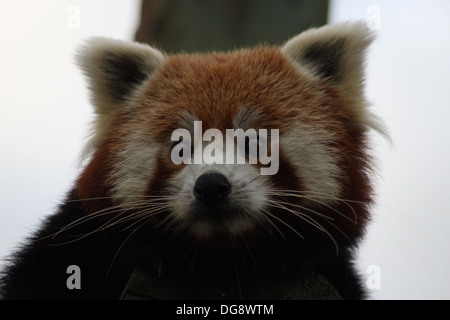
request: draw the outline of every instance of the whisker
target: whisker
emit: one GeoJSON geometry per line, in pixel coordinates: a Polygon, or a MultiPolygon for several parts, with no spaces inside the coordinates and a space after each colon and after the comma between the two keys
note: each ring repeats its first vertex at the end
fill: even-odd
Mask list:
{"type": "Polygon", "coordinates": [[[333,221],[335,220],[334,218],[321,213],[316,210],[310,208],[297,204],[291,203],[287,201],[271,200],[274,201],[275,201],[280,204],[288,205],[294,207],[296,207],[300,209],[308,211],[324,219],[333,221]]]}
{"type": "Polygon", "coordinates": [[[106,215],[122,211],[124,209],[120,206],[112,206],[114,207],[109,207],[95,212],[75,220],[63,227],[58,231],[54,233],[42,238],[43,239],[51,237],[53,239],[63,232],[64,232],[77,226],[81,224],[96,218],[106,215]]]}
{"type": "Polygon", "coordinates": [[[155,210],[154,211],[144,210],[142,211],[138,214],[134,216],[127,220],[125,221],[139,219],[130,225],[123,229],[121,230],[124,231],[125,231],[130,228],[137,224],[141,221],[145,219],[147,219],[155,215],[163,213],[168,209],[166,208],[155,208],[155,210]]]}
{"type": "Polygon", "coordinates": [[[272,204],[268,204],[273,207],[278,208],[285,210],[302,219],[315,227],[321,231],[325,231],[321,225],[319,223],[309,216],[298,211],[297,211],[290,209],[283,205],[279,204],[275,202],[270,203],[272,204]]]}
{"type": "Polygon", "coordinates": [[[300,238],[305,239],[297,230],[284,221],[278,217],[272,214],[268,211],[264,209],[262,210],[268,215],[274,219],[278,220],[280,222],[290,229],[300,237],[300,238]]]}
{"type": "Polygon", "coordinates": [[[308,223],[315,227],[319,230],[327,234],[327,236],[331,239],[334,244],[336,248],[336,254],[338,254],[339,250],[338,244],[337,243],[333,236],[318,222],[314,219],[308,215],[305,214],[288,208],[284,205],[272,200],[269,205],[273,207],[285,210],[289,212],[308,223]]]}
{"type": "MultiPolygon", "coordinates": [[[[101,231],[113,226],[129,220],[129,219],[133,219],[136,213],[120,218],[125,212],[132,210],[148,209],[152,207],[158,207],[163,205],[167,202],[162,200],[170,200],[172,198],[168,196],[153,196],[144,200],[139,200],[128,203],[125,205],[121,204],[102,209],[75,220],[63,227],[59,231],[42,238],[43,239],[50,237],[55,238],[62,233],[94,219],[113,214],[114,216],[96,229],[90,232],[80,235],[75,240],[64,242],[59,244],[67,244],[84,238],[96,232],[101,231]],[[120,220],[113,221],[117,219],[120,220]]],[[[142,210],[138,212],[144,211],[142,210]]]]}
{"type": "Polygon", "coordinates": [[[144,223],[142,223],[142,224],[131,232],[130,233],[124,240],[116,252],[111,262],[105,275],[104,284],[105,287],[106,282],[112,267],[118,255],[128,240],[144,225],[146,224],[144,223]]]}
{"type": "Polygon", "coordinates": [[[306,199],[313,201],[325,207],[326,207],[352,222],[357,225],[357,215],[354,209],[348,202],[363,203],[363,202],[342,199],[330,196],[325,196],[325,193],[320,193],[323,195],[319,196],[304,194],[300,193],[306,193],[310,191],[284,190],[267,190],[265,191],[258,192],[268,196],[289,197],[295,197],[299,198],[306,199]],[[345,204],[352,212],[354,219],[352,219],[338,210],[332,206],[322,201],[316,199],[327,199],[341,202],[345,204]]]}
{"type": "MultiPolygon", "coordinates": [[[[265,220],[269,222],[271,226],[275,228],[280,234],[283,239],[286,240],[286,236],[283,233],[276,225],[273,221],[264,215],[265,219],[266,218],[265,220]]],[[[267,212],[266,213],[267,215],[267,212]]]]}

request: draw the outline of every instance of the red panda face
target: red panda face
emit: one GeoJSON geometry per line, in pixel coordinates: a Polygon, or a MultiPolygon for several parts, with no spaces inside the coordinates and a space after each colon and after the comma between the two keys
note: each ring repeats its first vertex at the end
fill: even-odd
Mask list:
{"type": "Polygon", "coordinates": [[[167,56],[148,46],[95,38],[80,52],[79,61],[90,80],[93,101],[98,115],[89,149],[92,155],[77,183],[77,191],[89,213],[101,215],[112,224],[124,223],[149,226],[161,233],[181,233],[203,242],[227,239],[238,241],[246,237],[293,237],[307,241],[318,237],[338,248],[341,241],[351,242],[360,235],[368,218],[368,206],[370,202],[369,159],[366,153],[366,128],[377,126],[367,109],[362,92],[362,68],[363,54],[371,38],[362,24],[342,24],[308,31],[290,40],[281,48],[261,47],[224,53],[167,56]],[[236,132],[250,133],[239,136],[236,132]],[[246,160],[239,164],[237,158],[246,160]]]}

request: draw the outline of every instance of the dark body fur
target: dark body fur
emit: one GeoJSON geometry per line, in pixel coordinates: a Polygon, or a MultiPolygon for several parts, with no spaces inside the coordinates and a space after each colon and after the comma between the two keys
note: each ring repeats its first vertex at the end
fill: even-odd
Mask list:
{"type": "Polygon", "coordinates": [[[129,237],[133,230],[126,232],[121,228],[92,232],[104,223],[96,218],[59,233],[63,227],[86,215],[75,191],[72,191],[58,213],[49,217],[43,224],[41,228],[13,257],[10,264],[3,272],[0,283],[2,299],[116,299],[120,297],[130,275],[135,267],[154,268],[160,264],[163,272],[175,277],[180,281],[195,281],[196,277],[229,279],[231,285],[239,286],[239,277],[251,276],[256,277],[282,277],[304,272],[307,268],[312,268],[326,276],[345,299],[364,299],[364,292],[351,263],[351,248],[342,247],[338,256],[329,244],[329,239],[324,239],[324,243],[308,244],[295,237],[288,239],[258,238],[251,250],[234,246],[233,251],[221,248],[215,245],[200,247],[193,250],[192,243],[181,240],[184,235],[166,237],[159,235],[149,228],[143,228],[129,237]],[[69,265],[78,265],[81,271],[81,289],[68,289],[66,283],[70,275],[66,271],[69,265]]]}

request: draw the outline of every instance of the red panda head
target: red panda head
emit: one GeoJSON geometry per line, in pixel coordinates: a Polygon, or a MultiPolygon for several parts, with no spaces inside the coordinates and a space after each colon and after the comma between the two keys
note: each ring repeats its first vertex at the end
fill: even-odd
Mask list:
{"type": "Polygon", "coordinates": [[[365,52],[373,37],[362,23],[346,23],[306,31],[293,38],[281,47],[260,47],[224,53],[166,55],[147,45],[97,38],[90,41],[79,53],[78,61],[90,81],[93,102],[97,116],[89,146],[90,159],[77,182],[77,192],[89,214],[101,216],[112,225],[122,223],[150,227],[161,233],[178,233],[205,243],[219,239],[238,243],[240,239],[281,238],[324,243],[338,249],[340,245],[356,243],[368,220],[371,200],[370,161],[366,149],[367,129],[377,127],[375,119],[368,111],[363,92],[363,65],[365,52]],[[237,139],[230,139],[231,149],[224,147],[231,129],[257,133],[243,138],[244,146],[239,149],[237,139]],[[274,155],[270,163],[259,161],[249,164],[251,145],[258,146],[255,158],[261,155],[258,148],[266,148],[267,155],[274,155]],[[210,162],[207,157],[236,158],[231,150],[242,153],[247,161],[243,163],[210,162]],[[211,143],[223,138],[223,150],[216,148],[212,152],[211,143]],[[174,136],[174,132],[186,132],[191,139],[174,136]],[[172,158],[175,153],[185,161],[179,164],[172,158]],[[271,168],[271,174],[262,174],[263,170],[271,168]]]}

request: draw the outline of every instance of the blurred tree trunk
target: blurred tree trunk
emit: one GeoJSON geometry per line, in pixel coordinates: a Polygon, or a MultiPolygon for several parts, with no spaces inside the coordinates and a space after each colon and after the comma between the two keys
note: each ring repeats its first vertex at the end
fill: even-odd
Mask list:
{"type": "Polygon", "coordinates": [[[137,41],[151,44],[167,52],[174,53],[182,51],[188,52],[201,51],[215,51],[229,50],[239,47],[247,47],[262,43],[278,45],[311,26],[320,26],[326,24],[328,12],[328,0],[187,0],[142,0],[140,23],[135,37],[137,41]]]}

